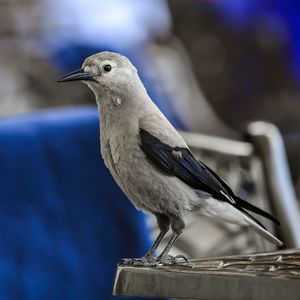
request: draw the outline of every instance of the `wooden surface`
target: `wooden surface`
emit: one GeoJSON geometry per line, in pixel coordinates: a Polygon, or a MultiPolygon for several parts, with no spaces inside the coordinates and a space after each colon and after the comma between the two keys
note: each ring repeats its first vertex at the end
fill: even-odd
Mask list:
{"type": "Polygon", "coordinates": [[[300,250],[287,250],[270,253],[241,256],[231,256],[219,258],[195,260],[170,266],[160,266],[151,268],[147,267],[136,267],[118,266],[115,279],[113,294],[117,296],[171,297],[186,299],[209,299],[228,300],[235,299],[239,300],[256,299],[288,300],[300,299],[300,250]]]}

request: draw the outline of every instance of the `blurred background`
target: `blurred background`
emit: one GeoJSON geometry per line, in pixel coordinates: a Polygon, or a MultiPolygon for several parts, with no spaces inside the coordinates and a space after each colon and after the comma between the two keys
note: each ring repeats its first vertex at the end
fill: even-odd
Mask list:
{"type": "Polygon", "coordinates": [[[173,113],[177,118],[172,122],[180,127],[200,132],[234,136],[234,129],[239,128],[246,122],[257,119],[270,121],[279,127],[285,138],[294,182],[299,195],[300,183],[300,164],[298,152],[300,147],[299,128],[300,103],[299,99],[300,79],[300,4],[296,1],[243,0],[203,1],[162,1],[144,2],[131,0],[110,2],[90,0],[87,5],[81,1],[53,1],[39,0],[11,1],[1,0],[0,55],[1,75],[0,115],[5,116],[46,108],[87,104],[94,104],[94,98],[87,88],[79,84],[71,84],[67,87],[55,83],[58,76],[80,66],[88,55],[104,50],[117,51],[129,56],[137,66],[149,91],[167,114],[173,113]],[[193,72],[199,92],[194,95],[191,90],[186,91],[191,84],[187,74],[173,72],[182,63],[186,64],[189,72],[193,72]],[[213,109],[205,120],[201,120],[202,107],[213,109]],[[217,117],[222,123],[214,124],[208,117],[217,117]]]}
{"type": "MultiPolygon", "coordinates": [[[[38,140],[55,123],[64,122],[65,117],[60,108],[68,115],[68,110],[74,107],[84,108],[83,116],[77,111],[71,113],[70,122],[86,117],[82,127],[91,122],[91,146],[89,150],[100,163],[98,140],[98,124],[94,96],[87,87],[79,83],[64,85],[55,83],[59,76],[80,67],[84,59],[91,54],[105,50],[119,52],[128,56],[137,67],[150,95],[175,126],[182,130],[239,140],[244,127],[251,121],[262,120],[275,124],[283,136],[293,183],[298,199],[300,194],[300,2],[295,0],[175,0],[166,1],[110,0],[0,0],[0,91],[1,153],[14,152],[19,141],[14,140],[11,147],[6,147],[12,136],[22,136],[18,128],[29,130],[27,124],[46,129],[35,134],[38,140]]],[[[23,256],[18,245],[13,246],[16,253],[7,248],[7,257],[0,254],[2,264],[7,267],[1,278],[12,278],[0,299],[39,299],[47,290],[53,299],[85,298],[90,299],[108,299],[111,288],[94,290],[90,287],[99,286],[97,270],[93,270],[93,284],[89,281],[76,292],[54,292],[49,286],[39,287],[39,280],[27,281],[21,276],[38,276],[44,269],[40,267],[28,274],[17,271],[20,265],[25,271],[36,263],[23,256]],[[13,282],[22,280],[22,286],[15,286],[13,282]],[[83,297],[88,289],[90,293],[88,297],[83,297]],[[11,275],[12,269],[20,275],[11,275]]],[[[4,192],[13,180],[8,175],[17,174],[19,181],[12,187],[18,190],[21,181],[26,180],[26,190],[32,184],[34,175],[31,168],[23,165],[24,159],[17,164],[13,156],[5,156],[0,165],[3,189],[1,198],[5,216],[14,216],[14,220],[20,220],[24,211],[20,211],[19,201],[25,206],[31,198],[20,191],[14,200],[9,193],[4,192]],[[13,167],[15,173],[7,173],[13,167]],[[15,202],[7,204],[8,199],[15,202]],[[20,175],[21,168],[25,175],[20,175]]],[[[72,222],[81,217],[82,201],[89,206],[89,199],[78,192],[78,214],[72,215],[72,222]]],[[[14,237],[12,226],[17,226],[9,218],[1,230],[2,240],[10,229],[12,246],[14,237]]],[[[111,270],[101,275],[112,281],[115,263],[124,252],[120,251],[110,265],[111,270]]],[[[100,176],[95,168],[95,184],[100,188],[91,197],[101,194],[100,176]]],[[[69,277],[67,287],[72,290],[74,282],[80,281],[79,277],[69,277]]],[[[72,189],[84,182],[88,178],[78,178],[73,182],[72,189]]],[[[42,147],[46,148],[57,138],[52,129],[49,134],[54,136],[42,147]]],[[[135,246],[144,249],[149,242],[144,240],[135,246]]],[[[61,162],[53,172],[58,175],[64,166],[61,162]]],[[[27,141],[17,147],[23,149],[32,145],[27,141]]],[[[103,210],[95,204],[87,214],[87,219],[95,208],[103,210]]],[[[111,181],[108,171],[103,171],[105,180],[111,181]]],[[[82,167],[88,177],[90,171],[83,162],[82,167]]],[[[34,248],[29,254],[30,258],[40,251],[34,248]]],[[[74,253],[68,264],[70,268],[74,265],[74,253]]],[[[52,215],[47,214],[41,219],[50,221],[52,215]]],[[[34,161],[35,154],[34,150],[27,156],[34,161]]],[[[129,257],[143,253],[128,251],[129,257]]],[[[58,185],[63,187],[67,179],[62,178],[58,185]]],[[[51,244],[53,229],[50,225],[49,240],[51,244]]],[[[42,192],[34,195],[38,204],[42,192]]],[[[58,206],[50,198],[49,207],[58,206]]],[[[73,134],[65,130],[66,140],[73,134]]],[[[118,189],[116,198],[123,197],[118,189]]],[[[59,266],[52,275],[60,273],[59,266]]],[[[66,158],[73,155],[69,149],[66,158]]],[[[67,175],[78,170],[74,167],[67,175]]],[[[125,208],[135,215],[131,207],[125,208]]],[[[76,249],[81,247],[80,237],[76,249]]],[[[84,271],[81,267],[73,273],[84,271]]],[[[22,247],[27,248],[25,239],[22,247]]],[[[74,141],[78,141],[79,137],[75,135],[74,141]]],[[[99,165],[99,172],[105,167],[99,165]]],[[[58,148],[54,155],[61,153],[58,148]]],[[[59,229],[64,232],[64,225],[59,229]]],[[[95,239],[102,239],[100,234],[95,239]]],[[[60,284],[64,285],[62,276],[60,284]]],[[[54,209],[54,220],[57,215],[54,209]]]]}

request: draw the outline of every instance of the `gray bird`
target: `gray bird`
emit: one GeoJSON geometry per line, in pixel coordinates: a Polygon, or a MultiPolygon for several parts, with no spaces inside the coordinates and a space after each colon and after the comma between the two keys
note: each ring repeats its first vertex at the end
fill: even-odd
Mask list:
{"type": "Polygon", "coordinates": [[[143,258],[125,259],[122,263],[137,265],[151,265],[175,263],[183,256],[172,257],[168,254],[171,247],[185,228],[184,215],[195,210],[200,210],[201,214],[217,218],[232,223],[251,227],[269,241],[281,247],[283,243],[269,232],[264,226],[249,213],[250,211],[269,219],[279,225],[279,221],[271,215],[236,196],[226,182],[207,166],[194,156],[183,139],[158,108],[152,101],[139,77],[136,69],[127,58],[117,53],[102,52],[86,58],[81,68],[60,78],[58,82],[81,80],[88,85],[95,95],[101,117],[100,128],[101,151],[105,164],[122,190],[138,210],[149,212],[155,215],[160,232],[151,248],[143,258]],[[160,256],[154,257],[156,249],[171,226],[172,236],[160,256]]]}

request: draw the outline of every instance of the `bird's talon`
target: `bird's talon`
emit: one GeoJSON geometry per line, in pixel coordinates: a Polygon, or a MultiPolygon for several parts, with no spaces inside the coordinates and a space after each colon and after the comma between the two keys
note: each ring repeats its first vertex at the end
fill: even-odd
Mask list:
{"type": "Polygon", "coordinates": [[[146,256],[139,258],[126,258],[121,260],[118,265],[121,266],[153,266],[156,260],[155,256],[147,255],[146,256]]]}
{"type": "Polygon", "coordinates": [[[188,259],[183,255],[178,255],[174,257],[176,258],[175,259],[178,261],[182,260],[186,262],[188,262],[188,259]]]}
{"type": "Polygon", "coordinates": [[[187,262],[188,262],[188,260],[185,256],[181,255],[174,256],[168,255],[164,256],[159,256],[156,261],[156,265],[173,265],[182,262],[182,261],[187,262]]]}

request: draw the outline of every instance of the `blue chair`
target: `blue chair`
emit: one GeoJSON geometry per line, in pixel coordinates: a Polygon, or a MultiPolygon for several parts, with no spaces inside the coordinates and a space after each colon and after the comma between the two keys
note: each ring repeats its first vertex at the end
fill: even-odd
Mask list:
{"type": "Polygon", "coordinates": [[[148,233],[143,214],[136,211],[117,186],[105,166],[100,155],[98,114],[94,106],[74,109],[52,110],[4,119],[0,121],[0,272],[0,299],[27,299],[32,300],[81,299],[117,299],[111,296],[113,280],[116,265],[121,258],[142,256],[150,245],[148,233]]]}

